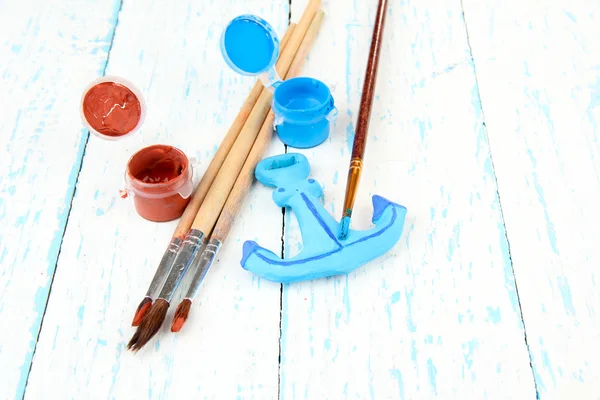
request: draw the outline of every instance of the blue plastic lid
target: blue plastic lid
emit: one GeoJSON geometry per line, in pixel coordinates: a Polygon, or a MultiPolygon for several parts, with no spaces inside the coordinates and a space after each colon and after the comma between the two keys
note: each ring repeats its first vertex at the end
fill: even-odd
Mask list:
{"type": "Polygon", "coordinates": [[[266,21],[259,17],[252,15],[241,15],[232,20],[227,26],[224,31],[221,38],[221,50],[227,64],[233,69],[239,73],[245,75],[258,75],[268,71],[274,66],[279,54],[280,43],[274,30],[266,21]]]}

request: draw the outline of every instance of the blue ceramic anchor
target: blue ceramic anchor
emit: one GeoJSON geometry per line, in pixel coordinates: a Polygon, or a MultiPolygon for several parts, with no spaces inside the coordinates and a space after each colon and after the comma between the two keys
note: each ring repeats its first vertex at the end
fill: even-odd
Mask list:
{"type": "Polygon", "coordinates": [[[339,225],[322,205],[323,191],[320,185],[313,179],[308,179],[310,168],[307,158],[299,153],[290,153],[262,159],[255,169],[256,178],[265,185],[278,188],[272,193],[275,204],[280,207],[290,207],[298,220],[303,242],[303,248],[299,254],[289,259],[283,259],[252,241],[246,241],[243,246],[242,268],[270,281],[286,283],[315,279],[348,273],[390,250],[397,242],[402,234],[407,209],[378,195],[372,196],[373,212],[372,221],[376,227],[362,231],[351,230],[345,240],[341,241],[336,237],[339,225]]]}

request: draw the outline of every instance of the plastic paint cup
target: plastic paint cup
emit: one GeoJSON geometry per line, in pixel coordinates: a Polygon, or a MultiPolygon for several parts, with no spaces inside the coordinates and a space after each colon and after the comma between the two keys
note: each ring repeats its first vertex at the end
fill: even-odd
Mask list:
{"type": "Polygon", "coordinates": [[[334,100],[328,87],[320,81],[312,78],[304,77],[299,77],[282,82],[277,88],[274,93],[272,108],[275,115],[274,125],[280,140],[291,147],[300,148],[309,148],[319,145],[329,136],[330,124],[337,115],[337,110],[334,105],[334,100]]]}
{"type": "Polygon", "coordinates": [[[193,172],[187,157],[182,151],[172,146],[157,144],[142,149],[137,152],[129,159],[125,173],[126,193],[132,195],[137,213],[142,217],[150,221],[161,222],[173,220],[182,215],[193,191],[193,172]]]}
{"type": "Polygon", "coordinates": [[[242,15],[233,19],[226,27],[221,37],[221,50],[227,64],[235,71],[240,74],[253,76],[268,72],[276,63],[280,48],[280,43],[272,27],[262,18],[252,15],[242,15]]]}
{"type": "Polygon", "coordinates": [[[139,89],[132,83],[122,78],[115,76],[105,76],[95,80],[88,85],[83,92],[80,105],[80,112],[83,123],[91,133],[105,140],[118,140],[131,135],[138,131],[144,121],[147,109],[145,101],[139,89]]]}
{"type": "Polygon", "coordinates": [[[243,75],[259,76],[264,86],[273,92],[272,109],[275,115],[275,127],[280,140],[291,147],[307,148],[319,145],[330,135],[330,123],[337,115],[333,98],[328,87],[322,82],[315,79],[302,77],[282,81],[275,68],[280,46],[274,30],[265,20],[253,15],[242,15],[235,18],[226,26],[221,37],[221,50],[226,63],[235,71],[243,75]]]}

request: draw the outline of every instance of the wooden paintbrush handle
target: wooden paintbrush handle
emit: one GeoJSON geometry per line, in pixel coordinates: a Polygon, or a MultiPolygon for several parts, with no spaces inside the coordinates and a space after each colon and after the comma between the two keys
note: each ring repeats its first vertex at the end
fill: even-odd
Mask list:
{"type": "MultiPolygon", "coordinates": [[[[211,240],[215,238],[221,242],[225,241],[243,200],[248,192],[254,179],[254,171],[257,164],[262,158],[264,153],[270,142],[272,136],[274,115],[271,110],[263,124],[263,125],[249,155],[244,164],[241,172],[237,179],[218,220],[214,229],[211,240]]],[[[311,23],[288,72],[285,78],[289,79],[299,75],[308,54],[317,35],[324,16],[323,10],[319,10],[314,17],[311,23]]]]}
{"type": "MultiPolygon", "coordinates": [[[[217,151],[203,175],[174,231],[173,237],[183,239],[190,228],[207,193],[223,164],[232,147],[264,88],[261,81],[258,79],[253,88],[241,108],[233,123],[222,141],[217,151]]],[[[290,24],[281,41],[280,48],[283,52],[297,24],[290,24]]]]}
{"type": "Polygon", "coordinates": [[[376,83],[380,51],[387,9],[388,0],[379,0],[368,60],[363,87],[357,124],[351,158],[354,159],[363,159],[364,155],[371,114],[372,105],[376,83]]]}
{"type": "MultiPolygon", "coordinates": [[[[207,235],[211,232],[218,217],[236,180],[269,111],[272,94],[269,90],[264,90],[259,97],[255,106],[248,118],[206,196],[192,224],[192,229],[198,229],[207,235]]],[[[320,0],[311,0],[307,6],[299,22],[293,32],[286,47],[276,65],[277,73],[281,76],[286,76],[292,62],[314,16],[320,5],[320,0]]]]}

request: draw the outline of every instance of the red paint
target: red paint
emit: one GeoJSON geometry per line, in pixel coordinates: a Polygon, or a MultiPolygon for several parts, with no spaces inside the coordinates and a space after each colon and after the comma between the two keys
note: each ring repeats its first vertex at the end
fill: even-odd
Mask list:
{"type": "Polygon", "coordinates": [[[97,132],[102,135],[113,137],[119,137],[127,134],[137,127],[142,117],[142,105],[140,100],[131,89],[119,83],[113,82],[102,82],[95,85],[87,91],[83,100],[83,114],[89,125],[97,132]]]}
{"type": "Polygon", "coordinates": [[[158,144],[141,149],[130,158],[127,167],[126,179],[129,186],[129,190],[134,193],[133,199],[136,210],[143,218],[158,222],[170,221],[181,216],[190,199],[192,189],[192,172],[187,158],[182,151],[171,146],[158,144]]]}

